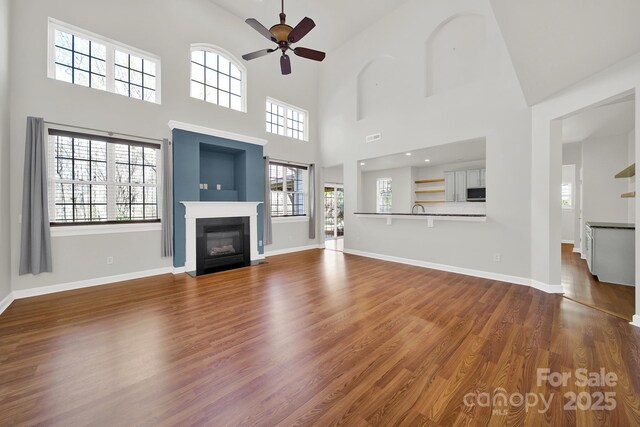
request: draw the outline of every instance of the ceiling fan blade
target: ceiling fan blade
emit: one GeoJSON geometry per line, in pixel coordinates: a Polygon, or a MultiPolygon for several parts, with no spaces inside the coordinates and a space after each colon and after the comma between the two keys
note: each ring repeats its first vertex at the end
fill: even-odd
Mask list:
{"type": "Polygon", "coordinates": [[[266,38],[276,43],[276,39],[272,33],[258,21],[256,19],[252,18],[248,18],[245,22],[261,34],[266,38]]]}
{"type": "Polygon", "coordinates": [[[281,70],[283,75],[287,75],[291,74],[291,64],[289,55],[283,54],[281,58],[281,70]]]}
{"type": "Polygon", "coordinates": [[[289,33],[288,39],[290,43],[295,43],[301,40],[305,36],[316,26],[315,22],[311,19],[306,17],[289,33]]]}
{"type": "Polygon", "coordinates": [[[302,47],[298,47],[294,49],[294,53],[298,56],[309,59],[322,62],[326,58],[326,53],[319,51],[302,47]]]}
{"type": "Polygon", "coordinates": [[[265,50],[261,50],[247,54],[243,55],[242,58],[247,61],[255,59],[266,55],[272,53],[276,51],[276,49],[263,49],[265,50]]]}

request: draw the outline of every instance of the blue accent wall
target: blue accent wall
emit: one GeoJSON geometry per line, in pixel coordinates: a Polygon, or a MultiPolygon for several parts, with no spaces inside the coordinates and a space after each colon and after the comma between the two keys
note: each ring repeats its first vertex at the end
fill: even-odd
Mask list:
{"type": "MultiPolygon", "coordinates": [[[[174,267],[184,267],[186,253],[185,246],[185,208],[180,201],[243,201],[264,202],[264,166],[262,146],[175,129],[173,133],[174,193],[174,267]],[[209,183],[209,190],[200,190],[200,183],[209,183]],[[216,184],[221,184],[223,191],[216,192],[216,184]]],[[[263,204],[258,207],[258,241],[263,240],[263,204]]],[[[259,253],[264,253],[264,247],[258,244],[259,253]]]]}

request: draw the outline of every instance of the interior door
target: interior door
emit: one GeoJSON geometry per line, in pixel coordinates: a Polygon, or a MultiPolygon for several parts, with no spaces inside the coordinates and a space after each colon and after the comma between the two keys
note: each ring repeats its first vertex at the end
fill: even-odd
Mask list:
{"type": "Polygon", "coordinates": [[[344,189],[342,185],[325,184],[324,193],[324,204],[325,208],[324,225],[325,240],[332,240],[344,236],[344,189]]]}

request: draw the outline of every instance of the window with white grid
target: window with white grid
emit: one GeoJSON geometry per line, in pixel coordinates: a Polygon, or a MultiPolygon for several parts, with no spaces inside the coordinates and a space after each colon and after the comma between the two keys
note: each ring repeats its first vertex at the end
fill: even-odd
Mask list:
{"type": "Polygon", "coordinates": [[[154,222],[159,220],[158,197],[158,171],[159,145],[130,143],[125,141],[109,142],[99,136],[81,135],[71,133],[52,131],[49,136],[48,152],[49,158],[49,199],[50,221],[54,224],[145,222],[149,221],[154,222]]]}
{"type": "Polygon", "coordinates": [[[201,45],[193,45],[191,51],[191,97],[215,104],[238,111],[246,112],[246,89],[245,68],[229,54],[219,48],[201,45]]]}
{"type": "Polygon", "coordinates": [[[285,103],[268,98],[266,102],[266,131],[272,133],[304,141],[308,141],[308,113],[301,109],[289,105],[285,103]]]}
{"type": "Polygon", "coordinates": [[[49,59],[48,74],[50,78],[74,84],[119,94],[132,98],[160,104],[160,59],[153,55],[78,28],[49,18],[49,59]]]}
{"type": "Polygon", "coordinates": [[[307,168],[302,166],[296,166],[271,162],[269,166],[269,171],[272,217],[281,217],[306,216],[306,208],[305,204],[306,196],[306,178],[307,168]]]}

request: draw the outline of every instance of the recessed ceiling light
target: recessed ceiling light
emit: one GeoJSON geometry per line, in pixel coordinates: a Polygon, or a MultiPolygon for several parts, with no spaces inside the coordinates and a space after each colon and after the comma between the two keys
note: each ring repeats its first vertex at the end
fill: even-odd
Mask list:
{"type": "Polygon", "coordinates": [[[425,162],[430,162],[430,159],[425,159],[425,162]]]}
{"type": "Polygon", "coordinates": [[[361,162],[360,164],[361,166],[365,166],[365,162],[361,162]]]}
{"type": "Polygon", "coordinates": [[[408,153],[407,151],[406,156],[410,156],[413,154],[409,152],[408,153]]]}

